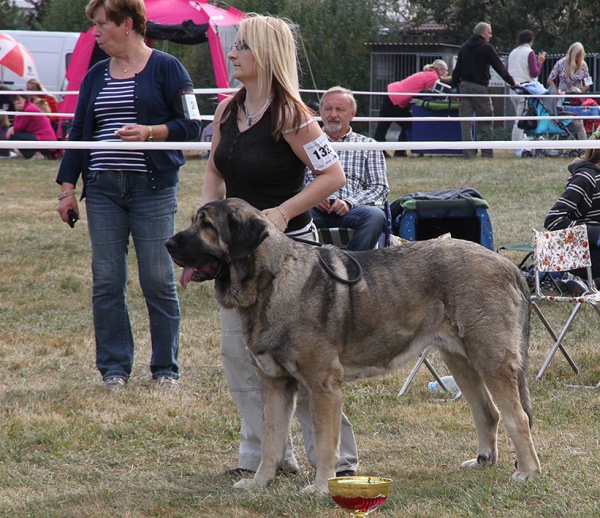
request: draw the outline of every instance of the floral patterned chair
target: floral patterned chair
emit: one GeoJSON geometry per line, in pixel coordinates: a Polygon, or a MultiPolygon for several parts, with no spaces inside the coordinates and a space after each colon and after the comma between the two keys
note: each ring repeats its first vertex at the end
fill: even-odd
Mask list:
{"type": "Polygon", "coordinates": [[[553,339],[554,344],[537,376],[538,381],[542,377],[555,354],[559,349],[575,372],[579,374],[579,369],[565,348],[562,342],[577,315],[584,304],[591,304],[600,317],[600,292],[596,289],[591,272],[591,261],[587,231],[587,227],[583,224],[561,230],[539,232],[533,229],[533,261],[535,272],[535,290],[531,296],[532,306],[553,339]],[[587,268],[587,277],[588,291],[580,295],[569,296],[565,295],[545,294],[542,290],[540,283],[540,272],[564,272],[579,268],[587,268]],[[558,335],[553,329],[539,308],[539,302],[562,303],[576,304],[558,335]]]}

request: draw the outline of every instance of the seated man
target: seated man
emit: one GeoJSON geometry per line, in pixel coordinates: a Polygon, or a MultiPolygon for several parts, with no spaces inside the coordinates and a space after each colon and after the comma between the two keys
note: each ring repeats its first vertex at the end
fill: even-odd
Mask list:
{"type": "MultiPolygon", "coordinates": [[[[313,220],[317,228],[343,227],[353,229],[354,233],[346,249],[354,251],[374,249],[381,234],[385,229],[387,222],[386,215],[382,208],[387,199],[389,190],[386,172],[386,162],[382,151],[374,150],[346,150],[337,152],[346,176],[346,185],[335,193],[335,197],[324,200],[312,209],[313,220]]],[[[320,103],[320,112],[323,122],[323,129],[331,142],[375,142],[375,140],[353,132],[350,123],[356,114],[357,106],[352,92],[337,85],[325,92],[320,103]]],[[[307,184],[316,178],[307,168],[306,179],[307,184]]]]}

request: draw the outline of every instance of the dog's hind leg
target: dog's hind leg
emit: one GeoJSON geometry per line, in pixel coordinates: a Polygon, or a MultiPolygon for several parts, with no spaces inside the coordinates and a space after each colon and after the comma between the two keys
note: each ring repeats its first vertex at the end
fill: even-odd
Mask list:
{"type": "Polygon", "coordinates": [[[465,357],[458,354],[440,351],[454,378],[470,406],[478,436],[478,443],[477,456],[462,463],[460,468],[471,468],[476,469],[495,464],[497,460],[497,434],[499,418],[499,413],[479,373],[473,368],[465,357]]]}
{"type": "Polygon", "coordinates": [[[253,479],[242,479],[234,484],[234,488],[244,488],[256,485],[265,486],[275,478],[277,469],[284,458],[287,440],[290,432],[291,424],[295,403],[295,399],[298,388],[298,382],[292,378],[271,378],[259,373],[261,378],[263,391],[263,431],[261,441],[261,461],[253,479]]]}
{"type": "MultiPolygon", "coordinates": [[[[486,377],[485,381],[491,394],[499,408],[508,434],[514,444],[517,461],[517,470],[511,475],[511,480],[522,481],[538,478],[541,472],[539,460],[532,439],[530,425],[530,417],[525,410],[520,397],[518,375],[512,371],[508,372],[494,373],[486,377]]],[[[524,383],[524,375],[522,373],[524,383]]]]}

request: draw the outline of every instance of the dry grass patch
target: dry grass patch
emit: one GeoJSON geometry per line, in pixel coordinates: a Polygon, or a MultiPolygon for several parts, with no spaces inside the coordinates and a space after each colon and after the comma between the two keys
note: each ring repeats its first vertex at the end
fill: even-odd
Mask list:
{"type": "MultiPolygon", "coordinates": [[[[91,306],[90,254],[84,216],[72,231],[55,214],[55,162],[2,161],[0,211],[0,361],[0,516],[73,517],[218,517],[343,516],[327,497],[298,493],[313,475],[302,452],[300,431],[296,422],[293,431],[303,472],[294,477],[279,477],[272,487],[251,492],[233,491],[225,470],[236,466],[240,418],[229,396],[220,362],[218,310],[210,283],[192,286],[180,293],[183,316],[181,336],[182,388],[168,395],[154,391],[148,369],[150,353],[146,311],[137,280],[137,268],[130,268],[129,301],[135,331],[136,353],[134,375],[125,393],[109,394],[100,389],[100,377],[95,369],[91,306]]],[[[501,425],[498,467],[480,472],[458,471],[458,464],[475,453],[476,438],[467,402],[441,403],[426,389],[430,374],[423,368],[403,398],[396,395],[411,366],[387,378],[346,385],[345,409],[355,428],[361,456],[360,473],[390,476],[395,482],[391,498],[375,516],[447,517],[464,516],[600,516],[598,483],[600,447],[598,391],[568,388],[568,384],[593,385],[600,379],[598,324],[589,311],[569,339],[569,348],[583,371],[578,377],[558,355],[541,383],[534,379],[550,345],[540,325],[533,319],[530,354],[530,380],[535,418],[533,434],[545,474],[541,480],[521,485],[508,483],[514,460],[513,448],[501,425]]],[[[564,188],[567,159],[520,160],[500,151],[495,159],[466,161],[458,157],[429,157],[388,160],[392,200],[407,192],[471,186],[480,190],[488,201],[497,244],[529,242],[531,226],[541,228],[545,212],[564,188]]],[[[177,227],[184,228],[199,203],[205,160],[192,160],[183,168],[177,227]]],[[[445,374],[443,364],[433,355],[433,362],[445,374]]]]}

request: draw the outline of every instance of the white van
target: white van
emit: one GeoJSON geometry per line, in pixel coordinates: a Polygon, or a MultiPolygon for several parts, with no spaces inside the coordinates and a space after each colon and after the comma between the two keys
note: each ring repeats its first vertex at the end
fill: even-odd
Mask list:
{"type": "MultiPolygon", "coordinates": [[[[61,91],[66,89],[66,72],[76,44],[81,33],[74,32],[33,31],[21,30],[2,30],[4,34],[10,35],[27,48],[34,58],[39,80],[47,91],[61,91]]],[[[4,79],[4,84],[12,90],[26,90],[27,79],[20,77],[4,67],[3,75],[4,79]]]]}

